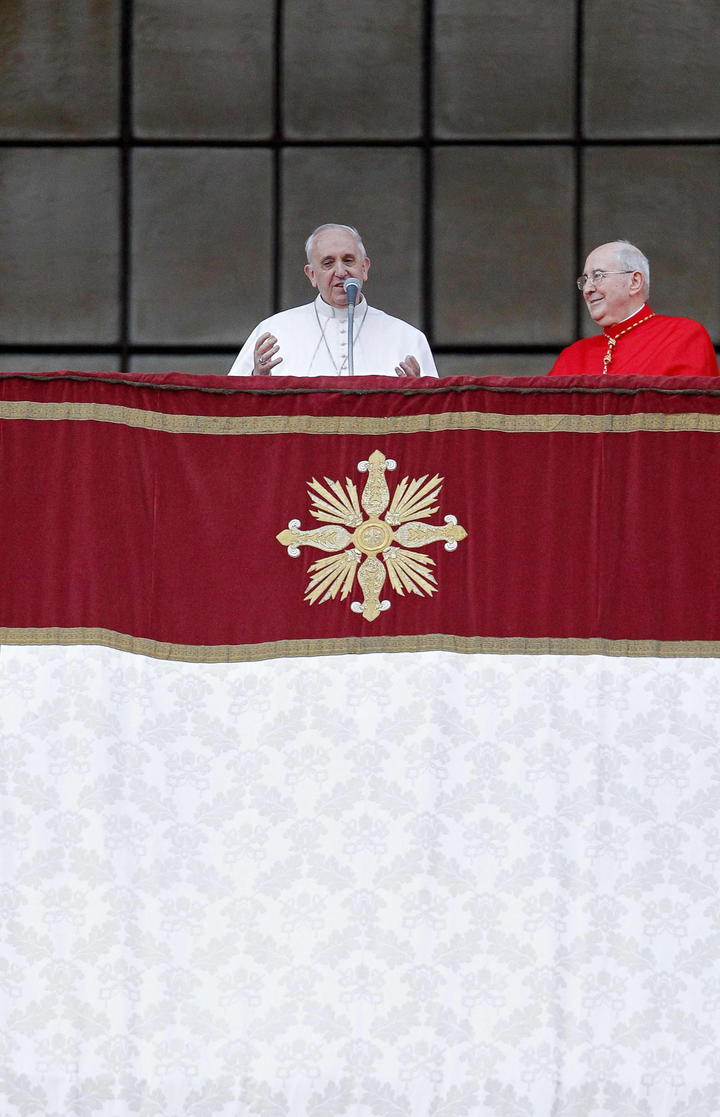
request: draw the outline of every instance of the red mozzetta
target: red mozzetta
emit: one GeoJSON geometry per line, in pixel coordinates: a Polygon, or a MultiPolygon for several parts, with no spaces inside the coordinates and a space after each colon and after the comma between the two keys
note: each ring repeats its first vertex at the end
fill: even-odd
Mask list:
{"type": "Polygon", "coordinates": [[[550,376],[602,375],[605,370],[612,375],[665,376],[718,376],[717,360],[711,339],[703,326],[692,319],[655,314],[646,304],[628,319],[620,323],[606,326],[601,334],[575,342],[560,353],[550,372],[550,376]],[[606,366],[604,359],[609,352],[612,357],[606,366]]]}

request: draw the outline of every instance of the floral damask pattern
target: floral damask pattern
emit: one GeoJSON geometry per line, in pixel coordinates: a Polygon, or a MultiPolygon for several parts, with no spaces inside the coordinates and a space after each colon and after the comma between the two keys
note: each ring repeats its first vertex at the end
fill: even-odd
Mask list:
{"type": "Polygon", "coordinates": [[[343,1117],[708,1117],[720,1111],[720,665],[712,660],[462,656],[434,653],[198,666],[165,663],[103,649],[7,648],[0,649],[2,998],[0,1109],[4,1117],[343,1117]]]}

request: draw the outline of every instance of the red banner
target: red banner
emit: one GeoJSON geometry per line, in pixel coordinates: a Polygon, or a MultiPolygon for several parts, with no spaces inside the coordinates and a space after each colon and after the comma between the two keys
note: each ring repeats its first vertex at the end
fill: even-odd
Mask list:
{"type": "Polygon", "coordinates": [[[720,649],[720,607],[715,589],[720,542],[720,394],[706,379],[568,378],[423,380],[401,386],[391,378],[315,379],[300,386],[294,377],[237,382],[218,377],[53,373],[0,376],[0,640],[7,642],[97,642],[169,658],[226,659],[434,647],[468,651],[615,651],[621,654],[717,655],[720,649]]]}

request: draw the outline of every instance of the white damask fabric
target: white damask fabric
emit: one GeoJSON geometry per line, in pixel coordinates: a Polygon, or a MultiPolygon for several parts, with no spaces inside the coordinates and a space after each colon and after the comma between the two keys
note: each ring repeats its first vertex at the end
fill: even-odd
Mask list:
{"type": "Polygon", "coordinates": [[[720,1113],[720,750],[720,664],[713,660],[465,656],[440,653],[352,656],[222,665],[173,664],[100,648],[5,648],[0,649],[2,998],[0,1113],[5,1117],[706,1117],[720,1113]]]}

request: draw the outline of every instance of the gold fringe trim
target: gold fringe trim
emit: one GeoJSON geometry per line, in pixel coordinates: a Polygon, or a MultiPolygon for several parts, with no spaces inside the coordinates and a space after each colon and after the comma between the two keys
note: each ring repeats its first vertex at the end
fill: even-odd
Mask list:
{"type": "Polygon", "coordinates": [[[280,641],[239,645],[188,645],[167,643],[99,628],[0,628],[0,644],[19,646],[52,646],[97,645],[161,660],[196,663],[255,662],[274,659],[388,652],[448,651],[463,654],[523,655],[599,655],[611,657],[645,658],[720,658],[720,641],[611,640],[600,638],[521,638],[463,637],[439,633],[410,636],[382,637],[376,636],[280,641]]]}
{"type": "Polygon", "coordinates": [[[0,401],[0,419],[13,420],[103,422],[175,434],[244,435],[329,434],[354,434],[376,436],[410,433],[462,430],[496,431],[510,433],[630,433],[640,431],[681,432],[695,431],[715,433],[720,431],[720,416],[697,413],[669,414],[647,413],[627,415],[508,415],[500,413],[469,411],[392,417],[291,415],[235,417],[166,414],[142,409],[94,403],[44,403],[28,401],[0,401]]]}

